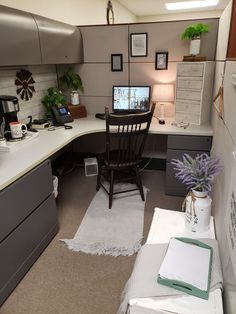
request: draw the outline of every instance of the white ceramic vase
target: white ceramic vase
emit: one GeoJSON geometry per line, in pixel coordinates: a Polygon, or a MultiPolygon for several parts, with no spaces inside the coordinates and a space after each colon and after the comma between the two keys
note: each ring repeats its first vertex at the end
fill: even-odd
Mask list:
{"type": "Polygon", "coordinates": [[[190,41],[190,55],[196,56],[197,55],[200,53],[200,45],[201,41],[200,38],[197,38],[190,41]]]}
{"type": "Polygon", "coordinates": [[[70,95],[71,97],[71,104],[74,105],[79,105],[80,102],[79,97],[79,93],[76,91],[72,91],[70,95]]]}
{"type": "Polygon", "coordinates": [[[186,211],[185,216],[185,225],[187,229],[193,232],[204,232],[208,230],[209,229],[211,212],[211,205],[212,201],[207,192],[201,192],[193,190],[187,195],[187,196],[185,200],[186,201],[185,206],[186,211]]]}

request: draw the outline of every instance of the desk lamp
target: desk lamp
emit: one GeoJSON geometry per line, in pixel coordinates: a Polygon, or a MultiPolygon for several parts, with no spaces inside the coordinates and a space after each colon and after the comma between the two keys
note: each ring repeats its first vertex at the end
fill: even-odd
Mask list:
{"type": "Polygon", "coordinates": [[[173,102],[174,100],[174,88],[173,84],[157,84],[153,86],[152,99],[152,101],[156,102],[159,107],[159,124],[165,124],[165,107],[164,109],[165,103],[173,102]]]}

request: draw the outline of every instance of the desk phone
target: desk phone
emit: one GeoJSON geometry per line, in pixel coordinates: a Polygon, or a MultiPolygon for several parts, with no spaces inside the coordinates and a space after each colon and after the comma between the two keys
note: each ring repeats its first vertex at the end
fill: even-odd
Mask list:
{"type": "Polygon", "coordinates": [[[59,106],[53,106],[52,109],[52,113],[56,121],[59,125],[62,125],[69,122],[73,122],[73,119],[69,110],[67,106],[63,106],[57,107],[59,106]]]}

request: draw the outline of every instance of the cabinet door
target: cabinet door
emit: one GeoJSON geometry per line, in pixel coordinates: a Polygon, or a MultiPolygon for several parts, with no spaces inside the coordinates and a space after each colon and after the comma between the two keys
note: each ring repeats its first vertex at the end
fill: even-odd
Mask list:
{"type": "Polygon", "coordinates": [[[43,64],[54,64],[77,63],[82,63],[83,59],[82,44],[82,38],[79,29],[75,26],[74,26],[49,19],[40,16],[34,15],[37,24],[39,29],[40,45],[41,45],[42,61],[43,64]]]}
{"type": "Polygon", "coordinates": [[[57,213],[54,199],[52,195],[47,199],[28,217],[5,239],[0,244],[0,279],[1,277],[0,286],[0,306],[26,273],[31,266],[37,259],[42,252],[55,235],[58,229],[57,213]]]}
{"type": "Polygon", "coordinates": [[[186,196],[186,195],[188,191],[185,185],[175,176],[176,172],[173,168],[175,167],[171,164],[172,157],[173,158],[178,159],[182,159],[183,154],[187,153],[188,154],[193,157],[197,155],[202,153],[202,151],[189,151],[177,150],[173,150],[169,149],[167,153],[166,175],[165,190],[166,194],[171,195],[182,196],[186,196]]]}
{"type": "Polygon", "coordinates": [[[4,66],[7,65],[24,65],[41,64],[41,59],[39,41],[38,31],[37,26],[31,14],[26,12],[3,6],[0,6],[0,65],[4,66]]]}
{"type": "Polygon", "coordinates": [[[0,202],[1,206],[0,211],[0,241],[4,238],[18,225],[37,207],[52,193],[53,189],[53,183],[50,162],[46,161],[32,170],[14,183],[0,192],[0,202]]]}
{"type": "Polygon", "coordinates": [[[208,136],[198,136],[172,135],[168,135],[167,152],[166,176],[165,186],[165,190],[166,194],[173,195],[182,196],[186,196],[187,190],[184,184],[178,179],[177,179],[175,175],[176,173],[172,164],[171,163],[171,159],[182,159],[183,155],[186,153],[193,157],[195,157],[197,154],[208,153],[210,152],[212,140],[212,137],[208,136]]]}

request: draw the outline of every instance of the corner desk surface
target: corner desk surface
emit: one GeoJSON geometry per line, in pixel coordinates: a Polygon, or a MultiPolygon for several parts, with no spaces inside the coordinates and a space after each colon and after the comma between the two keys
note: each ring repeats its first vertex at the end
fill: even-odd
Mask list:
{"type": "MultiPolygon", "coordinates": [[[[16,150],[9,152],[0,152],[0,191],[25,174],[39,164],[48,158],[75,139],[83,135],[105,131],[105,121],[97,119],[92,116],[87,116],[89,117],[76,120],[72,123],[69,124],[74,128],[65,130],[63,127],[53,131],[43,130],[39,130],[39,136],[27,142],[21,142],[16,150]]],[[[148,133],[152,134],[179,135],[188,135],[209,136],[213,135],[212,127],[208,124],[199,126],[197,125],[191,125],[185,129],[170,125],[173,119],[167,119],[165,125],[160,125],[155,117],[153,119],[148,133]]]]}

